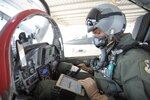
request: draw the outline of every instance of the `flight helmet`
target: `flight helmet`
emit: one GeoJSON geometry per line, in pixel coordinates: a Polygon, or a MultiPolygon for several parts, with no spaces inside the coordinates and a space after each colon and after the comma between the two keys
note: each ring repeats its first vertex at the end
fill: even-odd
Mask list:
{"type": "Polygon", "coordinates": [[[112,4],[102,4],[97,6],[93,8],[92,8],[88,14],[87,18],[86,19],[87,31],[90,32],[94,30],[96,28],[100,29],[101,30],[106,34],[108,35],[112,34],[113,35],[119,33],[123,33],[125,29],[126,25],[126,20],[125,16],[118,7],[112,4]]]}

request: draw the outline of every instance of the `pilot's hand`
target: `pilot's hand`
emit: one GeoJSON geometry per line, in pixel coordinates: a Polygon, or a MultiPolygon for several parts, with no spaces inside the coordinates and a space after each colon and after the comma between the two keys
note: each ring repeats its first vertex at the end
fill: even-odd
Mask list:
{"type": "Polygon", "coordinates": [[[108,100],[108,97],[104,95],[102,95],[100,94],[95,81],[91,78],[87,78],[83,80],[78,80],[80,84],[81,83],[82,84],[85,89],[85,90],[87,94],[91,100],[108,100]]]}
{"type": "Polygon", "coordinates": [[[92,72],[92,69],[91,68],[86,66],[84,63],[79,63],[81,64],[76,65],[83,70],[87,71],[88,72],[92,72]]]}

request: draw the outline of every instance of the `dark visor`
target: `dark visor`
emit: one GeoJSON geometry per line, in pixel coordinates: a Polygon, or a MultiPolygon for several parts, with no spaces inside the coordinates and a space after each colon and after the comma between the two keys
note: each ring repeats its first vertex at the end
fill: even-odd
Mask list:
{"type": "Polygon", "coordinates": [[[89,13],[86,19],[86,25],[90,26],[94,26],[99,20],[110,16],[116,15],[120,15],[121,17],[122,13],[120,12],[113,12],[105,14],[100,14],[102,13],[98,10],[94,8],[89,12],[89,13]]]}

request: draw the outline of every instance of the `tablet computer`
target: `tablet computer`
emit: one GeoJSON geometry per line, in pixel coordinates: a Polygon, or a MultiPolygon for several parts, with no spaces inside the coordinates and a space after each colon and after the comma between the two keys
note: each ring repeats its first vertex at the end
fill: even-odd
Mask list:
{"type": "Polygon", "coordinates": [[[56,81],[56,86],[60,87],[61,88],[69,91],[79,95],[84,96],[84,90],[81,84],[75,79],[71,77],[64,74],[61,74],[57,82],[56,81]]]}

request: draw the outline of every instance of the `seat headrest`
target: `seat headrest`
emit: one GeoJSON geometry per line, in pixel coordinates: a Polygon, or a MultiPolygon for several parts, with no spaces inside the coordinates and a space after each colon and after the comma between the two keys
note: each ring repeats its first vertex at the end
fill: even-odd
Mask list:
{"type": "Polygon", "coordinates": [[[138,41],[143,42],[149,42],[150,40],[150,13],[146,13],[146,14],[141,16],[136,19],[135,25],[133,30],[132,33],[133,38],[138,41]]]}

